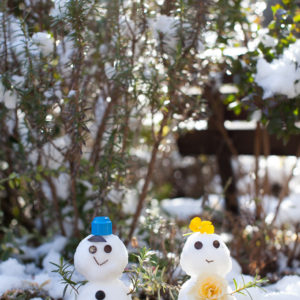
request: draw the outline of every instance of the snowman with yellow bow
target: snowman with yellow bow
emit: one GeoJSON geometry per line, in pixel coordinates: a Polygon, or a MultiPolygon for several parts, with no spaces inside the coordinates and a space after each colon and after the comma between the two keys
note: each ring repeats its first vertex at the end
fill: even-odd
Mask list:
{"type": "Polygon", "coordinates": [[[199,217],[195,217],[191,222],[189,227],[193,232],[188,238],[183,248],[180,259],[180,264],[182,268],[191,278],[183,284],[179,294],[178,300],[233,300],[236,298],[231,295],[225,276],[229,273],[232,267],[232,263],[229,250],[219,235],[214,234],[214,227],[210,221],[202,221],[199,217]]]}

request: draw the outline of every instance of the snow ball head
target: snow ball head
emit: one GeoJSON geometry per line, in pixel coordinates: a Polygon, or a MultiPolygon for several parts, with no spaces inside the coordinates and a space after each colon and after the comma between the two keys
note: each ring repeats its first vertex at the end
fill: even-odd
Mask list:
{"type": "Polygon", "coordinates": [[[180,263],[182,268],[188,275],[193,276],[198,276],[204,273],[210,273],[217,274],[221,276],[225,276],[232,268],[232,264],[230,256],[230,252],[225,244],[218,235],[214,234],[203,234],[199,232],[196,232],[189,236],[183,248],[180,259],[180,263]]]}
{"type": "Polygon", "coordinates": [[[128,255],[126,247],[120,239],[115,235],[111,234],[106,236],[94,235],[90,235],[81,241],[76,250],[74,257],[74,263],[76,270],[84,276],[88,281],[107,280],[120,277],[128,262],[128,255]]]}

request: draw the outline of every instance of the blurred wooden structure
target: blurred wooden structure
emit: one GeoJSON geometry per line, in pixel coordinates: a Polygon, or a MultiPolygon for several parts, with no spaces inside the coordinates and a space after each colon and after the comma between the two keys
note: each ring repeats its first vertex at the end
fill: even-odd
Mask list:
{"type": "MultiPolygon", "coordinates": [[[[300,145],[300,136],[291,136],[289,140],[286,144],[275,136],[268,134],[267,130],[258,123],[255,130],[226,130],[224,123],[227,120],[231,121],[238,120],[247,121],[247,113],[244,111],[238,116],[227,110],[220,99],[220,94],[213,92],[208,88],[205,92],[205,96],[208,101],[211,114],[208,123],[208,130],[196,130],[187,132],[179,136],[177,143],[181,156],[214,155],[216,156],[220,175],[225,194],[226,210],[234,214],[239,214],[239,210],[236,192],[235,180],[231,164],[231,157],[239,155],[253,155],[256,157],[255,168],[257,174],[259,166],[258,161],[258,156],[279,155],[283,156],[294,155],[299,155],[300,145]]],[[[258,198],[259,190],[258,176],[256,176],[256,195],[258,198]]],[[[258,219],[261,213],[259,206],[256,213],[258,219]]]]}
{"type": "MultiPolygon", "coordinates": [[[[217,130],[200,130],[198,131],[191,131],[179,137],[178,144],[180,154],[184,156],[191,155],[197,155],[202,154],[209,155],[216,154],[216,151],[222,147],[222,141],[217,130]]],[[[227,130],[228,136],[233,143],[238,155],[254,155],[254,148],[256,133],[254,130],[227,130]]],[[[285,144],[274,135],[269,135],[270,155],[288,156],[289,155],[297,155],[300,144],[300,136],[293,135],[286,144],[285,144]]]]}

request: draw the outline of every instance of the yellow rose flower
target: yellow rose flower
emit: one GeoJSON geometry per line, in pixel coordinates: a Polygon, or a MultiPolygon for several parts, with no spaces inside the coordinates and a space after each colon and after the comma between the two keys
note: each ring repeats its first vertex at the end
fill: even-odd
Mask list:
{"type": "Polygon", "coordinates": [[[202,233],[213,234],[214,232],[214,227],[210,221],[203,221],[198,217],[196,217],[191,220],[189,227],[193,232],[198,232],[202,233]]]}
{"type": "Polygon", "coordinates": [[[227,290],[228,286],[226,280],[223,278],[219,276],[214,274],[212,275],[206,275],[208,274],[198,277],[197,281],[194,287],[191,289],[190,294],[193,298],[195,300],[229,300],[227,290]]]}

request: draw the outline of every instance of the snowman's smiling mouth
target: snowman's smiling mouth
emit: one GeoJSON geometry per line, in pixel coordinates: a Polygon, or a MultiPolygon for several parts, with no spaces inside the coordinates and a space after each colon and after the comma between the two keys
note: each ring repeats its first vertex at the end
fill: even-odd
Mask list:
{"type": "Polygon", "coordinates": [[[213,260],[208,260],[206,259],[207,264],[208,263],[211,263],[215,261],[213,260]]]}
{"type": "Polygon", "coordinates": [[[97,259],[96,260],[95,256],[93,256],[94,259],[97,264],[97,265],[101,266],[108,262],[108,259],[101,263],[99,263],[97,259]]]}

